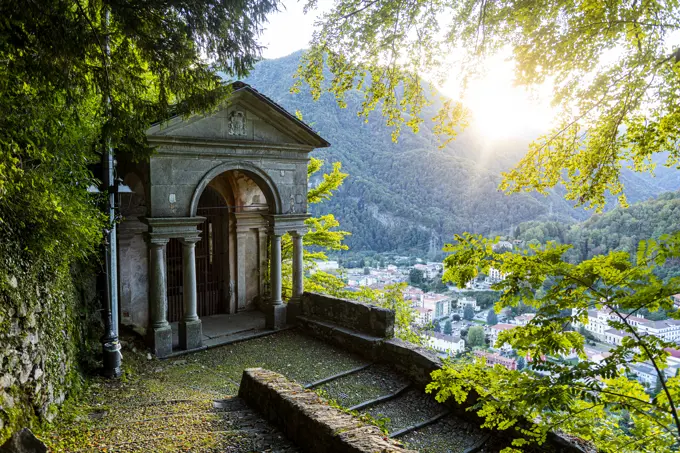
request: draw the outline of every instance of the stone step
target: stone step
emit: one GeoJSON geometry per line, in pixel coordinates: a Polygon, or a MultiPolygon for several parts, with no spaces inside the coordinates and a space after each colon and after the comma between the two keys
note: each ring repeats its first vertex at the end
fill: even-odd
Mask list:
{"type": "Polygon", "coordinates": [[[386,418],[386,427],[390,435],[417,424],[431,420],[443,413],[448,411],[444,406],[438,403],[429,395],[414,389],[405,392],[393,399],[378,404],[369,408],[366,412],[376,419],[380,420],[386,418]]]}
{"type": "Polygon", "coordinates": [[[409,448],[425,452],[466,452],[469,448],[477,447],[487,434],[474,424],[450,415],[445,406],[436,402],[433,397],[413,388],[407,378],[384,365],[374,364],[367,368],[332,380],[316,387],[316,391],[326,398],[333,399],[343,407],[350,409],[366,404],[370,405],[358,409],[358,413],[367,413],[376,419],[389,418],[386,427],[391,437],[395,436],[409,448]],[[427,423],[421,427],[416,426],[427,423]]]}
{"type": "Polygon", "coordinates": [[[356,373],[347,375],[321,385],[315,389],[323,396],[334,400],[339,403],[342,407],[349,408],[371,400],[391,394],[409,384],[408,380],[402,376],[392,371],[387,366],[375,364],[356,373]]]}
{"type": "Polygon", "coordinates": [[[465,421],[460,418],[453,416],[447,416],[432,424],[408,433],[400,437],[399,440],[412,449],[418,450],[421,453],[471,453],[475,451],[480,451],[489,439],[488,433],[482,430],[477,424],[465,421]]]}
{"type": "Polygon", "coordinates": [[[127,452],[171,451],[221,452],[246,453],[256,451],[295,453],[299,451],[280,431],[263,419],[238,398],[231,398],[214,401],[190,401],[182,400],[158,401],[151,404],[125,404],[125,410],[92,410],[87,425],[82,424],[74,425],[73,429],[78,433],[78,437],[64,436],[64,441],[54,440],[55,451],[72,451],[85,452],[94,451],[127,452]]]}

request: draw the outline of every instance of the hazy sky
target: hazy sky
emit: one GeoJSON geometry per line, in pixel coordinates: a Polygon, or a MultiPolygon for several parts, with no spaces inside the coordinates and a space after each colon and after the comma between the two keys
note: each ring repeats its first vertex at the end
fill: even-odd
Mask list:
{"type": "MultiPolygon", "coordinates": [[[[555,116],[548,104],[550,90],[545,87],[540,88],[544,95],[538,100],[527,94],[526,90],[513,86],[513,64],[500,57],[488,59],[488,72],[486,77],[471,83],[463,101],[471,109],[473,117],[472,121],[478,124],[490,138],[495,140],[524,135],[529,132],[533,134],[537,129],[546,130],[555,116]]],[[[318,0],[317,8],[308,14],[303,13],[304,1],[284,0],[280,12],[269,16],[269,23],[260,38],[260,43],[267,48],[263,52],[264,58],[271,59],[282,57],[307,47],[314,30],[314,21],[322,11],[329,9],[333,5],[333,0],[318,0]]],[[[442,93],[453,98],[460,98],[459,85],[452,80],[439,88],[442,93]]]]}
{"type": "Polygon", "coordinates": [[[314,19],[318,15],[322,8],[326,8],[333,3],[328,0],[319,0],[319,8],[305,15],[303,12],[304,1],[299,3],[297,0],[283,0],[283,6],[280,12],[270,16],[268,25],[260,40],[261,44],[268,48],[263,51],[263,56],[268,59],[279,58],[290,54],[296,51],[307,47],[312,35],[314,19]]]}

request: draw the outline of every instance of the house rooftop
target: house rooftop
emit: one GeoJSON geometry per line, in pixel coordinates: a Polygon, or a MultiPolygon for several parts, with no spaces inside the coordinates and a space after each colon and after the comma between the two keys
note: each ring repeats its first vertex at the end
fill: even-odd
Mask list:
{"type": "Polygon", "coordinates": [[[680,320],[674,319],[667,319],[665,320],[659,320],[655,321],[646,319],[644,323],[646,327],[657,329],[662,329],[674,326],[680,325],[680,320]]]}
{"type": "Polygon", "coordinates": [[[437,332],[433,332],[431,336],[440,340],[456,343],[461,341],[461,339],[459,336],[455,336],[444,334],[437,332]]]}
{"type": "Polygon", "coordinates": [[[671,356],[675,358],[680,358],[680,350],[671,348],[665,348],[664,350],[668,352],[670,355],[671,356]]]}
{"type": "Polygon", "coordinates": [[[436,302],[448,299],[451,299],[447,296],[445,295],[430,293],[428,293],[424,295],[424,299],[427,301],[432,302],[436,302]]]}
{"type": "Polygon", "coordinates": [[[630,337],[634,336],[631,333],[622,331],[617,329],[609,329],[604,331],[605,334],[615,335],[621,337],[628,336],[626,337],[630,337]]]}

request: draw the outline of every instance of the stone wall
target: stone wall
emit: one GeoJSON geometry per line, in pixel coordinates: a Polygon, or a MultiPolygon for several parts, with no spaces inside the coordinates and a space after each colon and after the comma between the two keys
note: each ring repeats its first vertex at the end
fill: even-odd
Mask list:
{"type": "Polygon", "coordinates": [[[300,315],[304,318],[326,322],[367,335],[382,338],[392,338],[394,334],[395,313],[391,310],[325,295],[305,292],[302,297],[300,315]]]}
{"type": "MultiPolygon", "coordinates": [[[[83,304],[82,300],[88,299],[94,301],[94,282],[88,279],[82,284],[73,284],[73,269],[64,268],[52,269],[37,264],[24,269],[0,256],[0,313],[0,445],[14,432],[22,427],[31,426],[39,419],[51,421],[57,413],[58,407],[64,400],[71,389],[80,382],[78,366],[80,356],[89,353],[92,345],[84,339],[90,337],[85,329],[92,324],[94,309],[83,304]]],[[[97,337],[98,332],[90,336],[97,337]]]]}
{"type": "Polygon", "coordinates": [[[270,421],[279,426],[289,439],[304,451],[316,453],[372,453],[376,452],[389,453],[416,453],[400,446],[394,441],[388,438],[375,426],[367,424],[336,408],[331,407],[314,392],[306,390],[300,385],[290,381],[280,374],[259,368],[244,370],[238,395],[250,406],[262,414],[270,421]]]}
{"type": "Polygon", "coordinates": [[[121,315],[120,322],[124,325],[129,325],[136,329],[138,333],[144,335],[149,322],[148,285],[148,250],[144,235],[148,227],[137,219],[127,219],[118,225],[118,237],[119,289],[119,299],[121,315]]]}
{"type": "MultiPolygon", "coordinates": [[[[370,361],[385,364],[407,376],[421,391],[432,381],[431,373],[442,367],[442,361],[437,354],[430,350],[399,339],[394,338],[394,311],[374,307],[348,300],[312,293],[304,293],[302,301],[302,313],[297,319],[298,329],[307,334],[361,355],[370,361]],[[353,327],[352,322],[358,323],[353,327]]],[[[466,410],[477,402],[478,395],[471,391],[465,403],[459,404],[452,397],[443,403],[454,413],[468,420],[482,425],[484,420],[474,412],[466,410]]],[[[551,431],[548,435],[548,444],[556,451],[567,453],[578,453],[583,451],[577,445],[573,444],[551,431]]]]}

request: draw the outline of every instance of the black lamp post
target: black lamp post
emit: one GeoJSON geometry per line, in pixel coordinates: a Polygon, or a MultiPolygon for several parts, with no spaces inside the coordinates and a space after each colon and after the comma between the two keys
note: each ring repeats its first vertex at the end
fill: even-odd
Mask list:
{"type": "Polygon", "coordinates": [[[116,268],[111,266],[112,261],[115,263],[115,258],[112,260],[111,252],[115,253],[115,244],[111,244],[111,232],[115,230],[115,225],[111,225],[110,229],[104,229],[105,283],[105,290],[104,307],[102,311],[104,326],[104,334],[101,338],[103,358],[103,367],[102,374],[109,378],[118,378],[122,373],[121,364],[122,360],[121,347],[117,332],[117,326],[113,320],[113,313],[117,312],[117,300],[113,298],[117,295],[112,290],[112,273],[116,272],[116,268]]]}
{"type": "Polygon", "coordinates": [[[103,154],[101,170],[97,176],[102,180],[101,189],[91,186],[87,191],[97,193],[106,192],[105,210],[109,221],[104,231],[103,251],[105,266],[100,285],[104,292],[102,314],[104,325],[104,334],[101,339],[103,358],[103,375],[110,378],[119,377],[122,373],[121,364],[122,358],[120,342],[118,336],[118,301],[116,225],[119,219],[116,210],[120,205],[120,193],[132,193],[130,188],[124,184],[120,178],[114,178],[115,162],[111,152],[103,154]]]}

